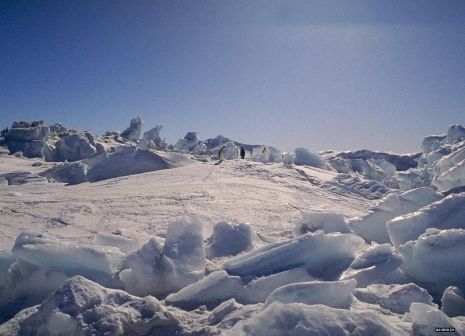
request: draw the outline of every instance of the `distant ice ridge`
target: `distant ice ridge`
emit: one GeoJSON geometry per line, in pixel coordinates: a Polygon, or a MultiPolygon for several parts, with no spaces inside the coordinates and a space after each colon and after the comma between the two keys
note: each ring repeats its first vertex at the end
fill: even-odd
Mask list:
{"type": "Polygon", "coordinates": [[[91,157],[81,162],[60,165],[51,168],[43,173],[43,175],[60,182],[75,184],[86,182],[93,182],[117,177],[130,175],[165,169],[170,169],[186,165],[192,162],[190,158],[184,155],[176,153],[156,151],[149,149],[141,149],[133,147],[121,147],[111,153],[106,154],[104,153],[91,157]]]}

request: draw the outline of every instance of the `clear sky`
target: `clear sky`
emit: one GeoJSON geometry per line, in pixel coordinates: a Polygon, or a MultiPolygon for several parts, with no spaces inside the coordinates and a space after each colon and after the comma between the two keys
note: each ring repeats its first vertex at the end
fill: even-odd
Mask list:
{"type": "Polygon", "coordinates": [[[224,135],[246,143],[266,143],[287,150],[302,146],[315,150],[334,149],[343,150],[364,148],[402,152],[417,151],[423,135],[443,133],[453,123],[465,124],[465,1],[368,0],[364,1],[332,0],[279,1],[267,0],[103,1],[41,1],[1,0],[0,5],[0,127],[6,127],[14,120],[44,120],[48,123],[61,122],[70,127],[100,134],[107,130],[123,130],[134,115],[141,114],[147,130],[159,122],[165,125],[162,135],[172,143],[191,130],[199,131],[201,138],[224,135]]]}

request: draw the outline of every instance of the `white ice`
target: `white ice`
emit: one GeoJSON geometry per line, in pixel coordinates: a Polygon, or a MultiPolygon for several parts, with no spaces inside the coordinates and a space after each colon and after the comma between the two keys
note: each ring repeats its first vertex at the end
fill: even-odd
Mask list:
{"type": "Polygon", "coordinates": [[[432,203],[411,213],[401,216],[395,218],[386,223],[390,238],[393,244],[397,247],[411,240],[415,240],[429,228],[445,229],[458,228],[465,228],[465,221],[463,220],[465,215],[465,193],[459,194],[452,194],[438,201],[432,203]]]}
{"type": "Polygon", "coordinates": [[[366,213],[349,221],[349,226],[359,235],[370,241],[374,241],[380,243],[387,243],[391,241],[386,225],[386,222],[401,215],[413,212],[426,205],[441,199],[442,195],[429,188],[420,188],[405,192],[398,195],[392,194],[383,199],[366,213]]]}

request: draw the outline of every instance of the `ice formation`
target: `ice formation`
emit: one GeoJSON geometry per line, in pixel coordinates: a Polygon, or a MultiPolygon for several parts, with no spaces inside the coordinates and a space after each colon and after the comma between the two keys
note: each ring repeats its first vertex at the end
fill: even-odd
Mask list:
{"type": "Polygon", "coordinates": [[[257,312],[250,317],[239,322],[227,333],[227,335],[246,336],[246,335],[269,336],[280,336],[284,335],[295,336],[305,335],[306,336],[338,336],[355,335],[364,336],[381,335],[392,336],[407,335],[408,333],[388,321],[378,314],[368,311],[357,311],[333,308],[323,305],[308,305],[299,303],[283,304],[276,302],[257,312]]]}
{"type": "Polygon", "coordinates": [[[413,212],[424,206],[441,199],[442,195],[429,188],[420,188],[402,193],[398,195],[394,194],[389,195],[380,201],[364,215],[354,218],[349,221],[349,226],[359,235],[370,241],[374,241],[380,243],[386,243],[391,241],[386,225],[386,222],[398,216],[413,212]]]}
{"type": "Polygon", "coordinates": [[[252,247],[253,241],[253,232],[248,224],[237,224],[237,225],[223,221],[215,224],[213,234],[207,241],[207,253],[208,257],[218,257],[231,255],[235,255],[252,247]]]}
{"type": "Polygon", "coordinates": [[[264,276],[273,274],[302,266],[306,267],[310,274],[316,277],[331,279],[338,276],[353,261],[355,252],[363,242],[361,238],[351,234],[341,234],[335,233],[329,234],[325,234],[321,231],[316,232],[304,234],[292,240],[280,243],[270,244],[243,255],[241,255],[229,260],[224,264],[224,268],[230,275],[238,275],[244,277],[249,277],[264,276]]]}
{"type": "Polygon", "coordinates": [[[435,297],[439,297],[447,287],[453,285],[459,287],[462,291],[465,290],[465,273],[461,271],[465,262],[465,230],[461,229],[440,230],[434,229],[429,229],[417,239],[419,240],[410,241],[402,245],[397,249],[404,259],[401,269],[411,278],[428,290],[435,297]]]}
{"type": "Polygon", "coordinates": [[[326,233],[338,232],[343,233],[351,233],[353,232],[347,224],[342,214],[331,212],[304,212],[302,215],[302,220],[298,222],[294,230],[294,234],[299,235],[304,234],[308,232],[314,232],[318,230],[321,230],[326,233]]]}
{"type": "Polygon", "coordinates": [[[305,148],[299,147],[294,150],[295,155],[294,164],[299,165],[305,165],[322,169],[326,170],[328,167],[325,161],[318,154],[310,152],[309,150],[305,148]]]}
{"type": "Polygon", "coordinates": [[[274,302],[287,303],[303,303],[309,305],[322,304],[330,307],[344,309],[349,309],[351,302],[351,295],[356,286],[356,280],[344,280],[342,281],[318,281],[298,283],[291,284],[280,287],[273,291],[268,297],[265,302],[266,307],[274,302]]]}
{"type": "Polygon", "coordinates": [[[358,255],[347,270],[341,275],[341,279],[355,279],[357,282],[357,287],[365,287],[371,284],[378,283],[385,283],[390,281],[389,277],[402,263],[403,259],[397,254],[394,251],[390,244],[384,244],[378,245],[374,242],[370,247],[358,255]]]}
{"type": "Polygon", "coordinates": [[[453,286],[448,286],[444,291],[441,300],[442,308],[441,306],[441,311],[445,314],[450,317],[465,316],[465,300],[463,292],[457,287],[453,286]]]}
{"type": "MultiPolygon", "coordinates": [[[[160,137],[160,124],[142,135],[142,120],[136,117],[125,132],[107,132],[103,137],[69,129],[60,124],[45,126],[43,122],[17,123],[0,135],[0,140],[15,156],[10,156],[0,147],[0,183],[6,201],[0,212],[22,226],[26,221],[54,223],[54,216],[74,218],[70,223],[42,227],[60,237],[77,237],[80,242],[72,242],[41,232],[22,231],[11,251],[0,251],[0,335],[84,335],[88,334],[163,335],[435,335],[434,327],[455,328],[456,335],[465,335],[465,276],[462,271],[465,264],[464,190],[465,128],[459,125],[451,126],[445,135],[425,137],[422,144],[422,153],[401,155],[368,151],[311,153],[305,149],[286,154],[271,146],[243,144],[222,136],[202,141],[195,132],[190,132],[174,146],[168,146],[160,137]],[[81,198],[82,210],[55,204],[55,188],[64,187],[68,193],[105,188],[104,196],[116,184],[139,199],[122,219],[98,213],[103,204],[86,194],[81,198]],[[97,181],[157,170],[187,166],[162,173],[176,191],[155,201],[130,183],[111,181],[80,186],[64,186],[47,181],[74,184],[97,181]],[[236,224],[247,220],[245,213],[212,203],[219,191],[242,200],[243,193],[232,190],[243,182],[260,197],[249,206],[258,214],[255,224],[236,224]],[[168,224],[164,238],[158,224],[184,213],[197,213],[213,227],[213,234],[205,241],[200,219],[184,219],[168,224]],[[280,202],[296,206],[268,212],[258,206],[267,187],[280,202]],[[127,238],[115,230],[130,217],[137,215],[136,226],[127,238]],[[147,220],[145,239],[139,238],[140,213],[148,209],[151,216],[159,211],[161,215],[147,220]],[[182,189],[191,167],[197,173],[214,167],[215,171],[194,179],[187,189],[182,189]],[[224,145],[225,162],[218,167],[210,162],[224,145]],[[240,146],[248,152],[247,161],[237,159],[240,146]],[[164,203],[180,203],[172,214],[164,203]],[[14,171],[7,166],[13,161],[19,168],[14,171]],[[106,232],[95,232],[94,222],[106,232]],[[296,202],[296,195],[305,195],[302,202],[296,202]],[[389,194],[375,205],[372,200],[389,194]],[[194,204],[206,204],[205,208],[194,209],[194,204]],[[95,217],[86,220],[87,211],[95,217]]],[[[144,175],[129,181],[148,182],[144,175]]],[[[6,234],[12,234],[8,223],[6,234]]]]}
{"type": "Polygon", "coordinates": [[[81,276],[77,276],[70,279],[60,287],[48,298],[42,303],[26,314],[20,314],[8,323],[0,326],[0,334],[5,335],[132,335],[147,335],[153,333],[175,333],[179,331],[180,320],[171,313],[156,299],[150,296],[142,298],[132,296],[123,291],[105,288],[81,276]]]}
{"type": "Polygon", "coordinates": [[[448,317],[442,312],[433,306],[422,303],[411,303],[410,310],[412,317],[412,331],[414,336],[426,336],[437,335],[435,328],[452,329],[454,335],[464,336],[465,331],[464,324],[448,317]]]}
{"type": "Polygon", "coordinates": [[[143,122],[140,116],[137,116],[130,121],[130,126],[120,134],[125,139],[134,141],[139,139],[142,131],[143,122]]]}
{"type": "Polygon", "coordinates": [[[429,305],[437,308],[437,305],[433,303],[433,297],[424,289],[415,284],[411,283],[402,285],[395,284],[391,285],[375,284],[370,285],[365,288],[358,288],[354,290],[354,296],[361,301],[372,304],[376,304],[395,313],[404,314],[409,311],[411,303],[417,302],[429,305]]]}
{"type": "Polygon", "coordinates": [[[465,215],[465,193],[453,194],[419,209],[418,211],[397,217],[387,222],[386,226],[391,240],[396,247],[397,247],[411,240],[415,240],[429,228],[445,229],[460,228],[465,228],[465,223],[463,219],[465,215]]]}
{"type": "Polygon", "coordinates": [[[205,255],[202,228],[202,223],[197,219],[184,219],[170,223],[167,227],[166,238],[163,247],[160,241],[155,238],[151,239],[138,250],[135,251],[128,256],[126,262],[129,268],[123,270],[118,274],[124,285],[125,290],[132,294],[140,296],[151,294],[162,297],[170,293],[175,292],[184,287],[202,278],[204,274],[205,262],[205,255]]]}

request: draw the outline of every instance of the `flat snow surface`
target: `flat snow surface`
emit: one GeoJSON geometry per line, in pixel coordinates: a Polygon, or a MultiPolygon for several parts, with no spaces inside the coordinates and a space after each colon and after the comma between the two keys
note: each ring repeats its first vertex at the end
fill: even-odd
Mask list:
{"type": "Polygon", "coordinates": [[[194,161],[188,166],[116,178],[98,182],[67,185],[60,183],[49,183],[38,174],[55,164],[42,162],[41,166],[31,166],[40,160],[18,158],[0,153],[0,175],[15,172],[31,173],[28,184],[12,185],[0,185],[0,226],[2,230],[0,237],[0,249],[10,249],[19,233],[24,230],[32,230],[51,234],[56,237],[83,243],[92,243],[97,233],[122,232],[125,237],[138,239],[144,242],[154,235],[164,236],[167,224],[178,217],[187,216],[197,216],[204,224],[204,237],[210,236],[214,224],[222,220],[241,223],[247,222],[260,234],[277,238],[291,237],[293,228],[302,218],[301,211],[333,211],[348,217],[353,217],[361,214],[374,203],[356,193],[347,190],[321,187],[323,183],[332,181],[338,173],[309,167],[284,168],[280,163],[267,164],[240,160],[225,161],[221,163],[194,161]]]}

